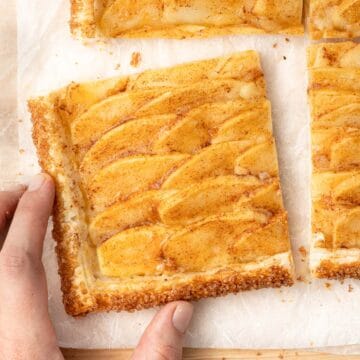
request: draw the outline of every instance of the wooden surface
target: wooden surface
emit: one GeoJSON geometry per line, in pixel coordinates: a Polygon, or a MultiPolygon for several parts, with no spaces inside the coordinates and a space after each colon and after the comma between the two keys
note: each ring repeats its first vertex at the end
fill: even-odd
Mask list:
{"type": "MultiPolygon", "coordinates": [[[[279,350],[255,351],[236,350],[198,349],[184,349],[184,360],[259,360],[263,359],[270,360],[277,360],[281,359],[294,360],[299,360],[303,359],[310,360],[335,360],[356,359],[360,360],[360,356],[342,356],[310,352],[289,350],[285,351],[279,350]]],[[[116,360],[128,360],[131,354],[131,350],[85,350],[63,349],[63,352],[66,360],[116,360]]]]}

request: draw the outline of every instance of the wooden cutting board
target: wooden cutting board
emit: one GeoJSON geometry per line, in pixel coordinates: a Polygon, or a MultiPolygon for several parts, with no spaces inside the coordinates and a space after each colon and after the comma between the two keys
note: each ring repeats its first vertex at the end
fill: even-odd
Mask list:
{"type": "MultiPolygon", "coordinates": [[[[303,359],[310,360],[339,360],[356,359],[360,360],[360,356],[343,356],[301,351],[287,350],[286,351],[280,350],[253,351],[241,350],[211,349],[184,349],[184,360],[262,360],[277,360],[281,359],[292,360],[299,360],[303,359]]],[[[64,349],[62,350],[66,360],[128,360],[131,354],[131,350],[86,350],[64,349]]]]}

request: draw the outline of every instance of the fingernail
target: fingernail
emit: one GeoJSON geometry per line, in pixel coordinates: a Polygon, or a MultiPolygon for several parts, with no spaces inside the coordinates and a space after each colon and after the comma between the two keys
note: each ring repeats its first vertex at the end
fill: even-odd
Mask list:
{"type": "Polygon", "coordinates": [[[39,174],[30,179],[27,190],[30,192],[32,191],[36,191],[40,189],[43,184],[45,180],[45,176],[43,174],[39,174]]]}
{"type": "Polygon", "coordinates": [[[173,326],[181,333],[185,333],[189,326],[193,313],[193,306],[191,303],[183,302],[178,305],[173,315],[173,320],[172,318],[173,326]]]}

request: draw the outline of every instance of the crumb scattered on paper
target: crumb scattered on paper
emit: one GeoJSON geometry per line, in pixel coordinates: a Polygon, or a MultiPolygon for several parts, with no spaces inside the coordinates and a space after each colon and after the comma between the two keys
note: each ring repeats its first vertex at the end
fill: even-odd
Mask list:
{"type": "Polygon", "coordinates": [[[300,246],[298,250],[300,254],[304,257],[308,256],[307,255],[307,251],[304,246],[300,246]]]}
{"type": "Polygon", "coordinates": [[[277,43],[274,43],[273,46],[273,48],[276,48],[277,47],[277,43]]]}
{"type": "Polygon", "coordinates": [[[354,288],[353,287],[350,283],[348,286],[348,292],[352,292],[354,288]]]}
{"type": "Polygon", "coordinates": [[[131,63],[130,61],[131,66],[136,67],[138,67],[141,61],[141,54],[138,52],[133,52],[132,54],[131,63]]]}
{"type": "Polygon", "coordinates": [[[327,282],[324,284],[325,288],[330,289],[331,289],[331,284],[327,282]]]}

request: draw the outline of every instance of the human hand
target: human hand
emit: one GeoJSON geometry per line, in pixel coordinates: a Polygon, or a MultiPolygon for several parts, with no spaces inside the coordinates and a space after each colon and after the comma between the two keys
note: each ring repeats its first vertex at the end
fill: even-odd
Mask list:
{"type": "Polygon", "coordinates": [[[45,272],[41,261],[43,242],[54,199],[54,186],[50,177],[46,175],[37,175],[30,183],[27,189],[19,187],[13,191],[0,192],[0,231],[4,242],[0,254],[0,360],[34,359],[38,360],[63,359],[62,355],[57,345],[55,333],[48,314],[48,299],[45,272]],[[12,218],[11,225],[5,238],[4,234],[7,224],[12,218]]]}
{"type": "MultiPolygon", "coordinates": [[[[55,332],[48,313],[47,292],[45,273],[41,260],[44,236],[54,200],[54,186],[50,177],[43,174],[32,179],[28,188],[20,187],[12,191],[0,192],[0,360],[35,360],[50,359],[59,360],[64,358],[58,347],[55,332]],[[5,237],[7,225],[11,220],[11,224],[8,232],[5,237]]],[[[147,329],[133,355],[131,360],[180,360],[182,356],[182,344],[183,338],[192,316],[193,309],[191,304],[184,302],[176,302],[167,305],[160,310],[147,329]]]]}

